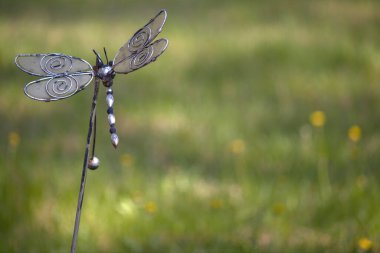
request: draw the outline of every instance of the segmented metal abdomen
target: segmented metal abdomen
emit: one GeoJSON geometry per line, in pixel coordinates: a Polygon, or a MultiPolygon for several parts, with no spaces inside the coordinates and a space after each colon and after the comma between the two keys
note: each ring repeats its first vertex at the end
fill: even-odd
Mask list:
{"type": "Polygon", "coordinates": [[[116,130],[115,124],[116,122],[115,117],[113,111],[113,105],[114,101],[113,92],[111,88],[108,88],[107,91],[106,101],[108,106],[107,112],[108,116],[108,121],[110,126],[111,140],[112,145],[116,148],[118,144],[119,140],[116,130]]]}

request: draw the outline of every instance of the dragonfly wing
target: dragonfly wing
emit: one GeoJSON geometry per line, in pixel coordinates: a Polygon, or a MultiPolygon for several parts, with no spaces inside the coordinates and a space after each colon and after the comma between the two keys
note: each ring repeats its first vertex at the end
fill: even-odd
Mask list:
{"type": "Polygon", "coordinates": [[[166,39],[159,39],[144,48],[139,52],[131,55],[126,59],[113,66],[114,71],[117,73],[121,73],[126,74],[138,69],[156,60],[156,58],[162,54],[164,52],[168,45],[168,40],[166,39]]]}
{"type": "Polygon", "coordinates": [[[153,41],[162,30],[163,27],[166,20],[167,14],[166,10],[162,10],[153,18],[142,28],[137,31],[128,42],[121,47],[115,57],[113,63],[116,65],[123,61],[127,59],[132,55],[140,51],[146,47],[149,43],[153,41]]]}
{"type": "Polygon", "coordinates": [[[91,81],[93,77],[93,72],[85,72],[83,73],[79,73],[67,75],[63,75],[51,77],[42,78],[38,80],[29,83],[25,86],[24,91],[27,96],[33,99],[46,102],[53,101],[66,98],[71,96],[84,89],[91,81]]]}
{"type": "Polygon", "coordinates": [[[75,73],[87,72],[93,69],[89,63],[82,59],[75,57],[62,54],[52,53],[50,54],[21,54],[16,56],[15,61],[16,65],[23,71],[32,75],[41,76],[51,76],[68,74],[75,73]]]}

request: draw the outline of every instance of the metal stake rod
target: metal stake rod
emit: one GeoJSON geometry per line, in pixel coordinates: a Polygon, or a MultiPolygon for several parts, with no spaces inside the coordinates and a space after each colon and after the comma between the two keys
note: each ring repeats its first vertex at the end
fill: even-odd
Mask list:
{"type": "Polygon", "coordinates": [[[86,147],[84,156],[84,160],[81,181],[76,214],[74,229],[71,247],[71,253],[75,253],[78,234],[81,214],[82,205],[83,203],[85,186],[87,173],[87,169],[89,158],[89,151],[93,128],[95,128],[95,124],[97,99],[99,88],[100,82],[98,78],[95,78],[95,84],[91,110],[90,115],[89,129],[88,131],[86,147]]]}

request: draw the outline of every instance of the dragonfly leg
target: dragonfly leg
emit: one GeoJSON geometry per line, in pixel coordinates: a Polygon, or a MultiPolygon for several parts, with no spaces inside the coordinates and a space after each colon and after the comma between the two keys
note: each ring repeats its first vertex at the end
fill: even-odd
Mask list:
{"type": "MultiPolygon", "coordinates": [[[[80,185],[77,208],[74,227],[72,242],[71,247],[71,253],[75,253],[76,249],[77,239],[79,231],[79,227],[82,208],[84,197],[85,187],[87,174],[87,170],[89,161],[89,153],[91,138],[93,135],[93,129],[96,124],[95,122],[96,114],[96,109],[97,101],[99,86],[99,79],[95,78],[94,92],[91,109],[90,116],[89,126],[86,145],[84,157],[84,162],[82,171],[82,175],[80,185]]],[[[92,156],[93,158],[93,153],[92,156]]]]}

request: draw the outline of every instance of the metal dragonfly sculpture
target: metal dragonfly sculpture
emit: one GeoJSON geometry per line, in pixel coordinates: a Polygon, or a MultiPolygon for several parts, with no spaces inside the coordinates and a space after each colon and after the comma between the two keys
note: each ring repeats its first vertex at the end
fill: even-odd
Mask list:
{"type": "Polygon", "coordinates": [[[133,35],[130,40],[121,47],[112,61],[108,61],[107,53],[104,47],[105,61],[104,63],[99,54],[94,50],[96,57],[96,62],[95,66],[91,66],[87,61],[79,58],[59,53],[39,54],[20,54],[16,56],[15,61],[18,68],[31,75],[42,77],[39,79],[28,83],[24,89],[24,93],[29,97],[36,100],[48,102],[67,98],[83,90],[95,77],[94,86],[94,92],[90,114],[90,120],[83,165],[73,236],[71,247],[71,253],[75,252],[82,206],[84,195],[84,191],[87,173],[87,168],[94,170],[99,167],[99,160],[95,155],[96,125],[96,112],[97,100],[100,82],[107,88],[106,95],[108,122],[110,127],[111,141],[112,145],[116,148],[119,142],[119,138],[116,132],[115,119],[113,108],[114,99],[112,87],[114,78],[116,74],[126,74],[136,70],[156,60],[166,49],[168,45],[168,40],[163,38],[153,41],[161,31],[166,20],[167,14],[166,10],[161,10],[159,13],[133,35]],[[91,156],[89,159],[89,153],[92,138],[92,149],[91,156]]]}

